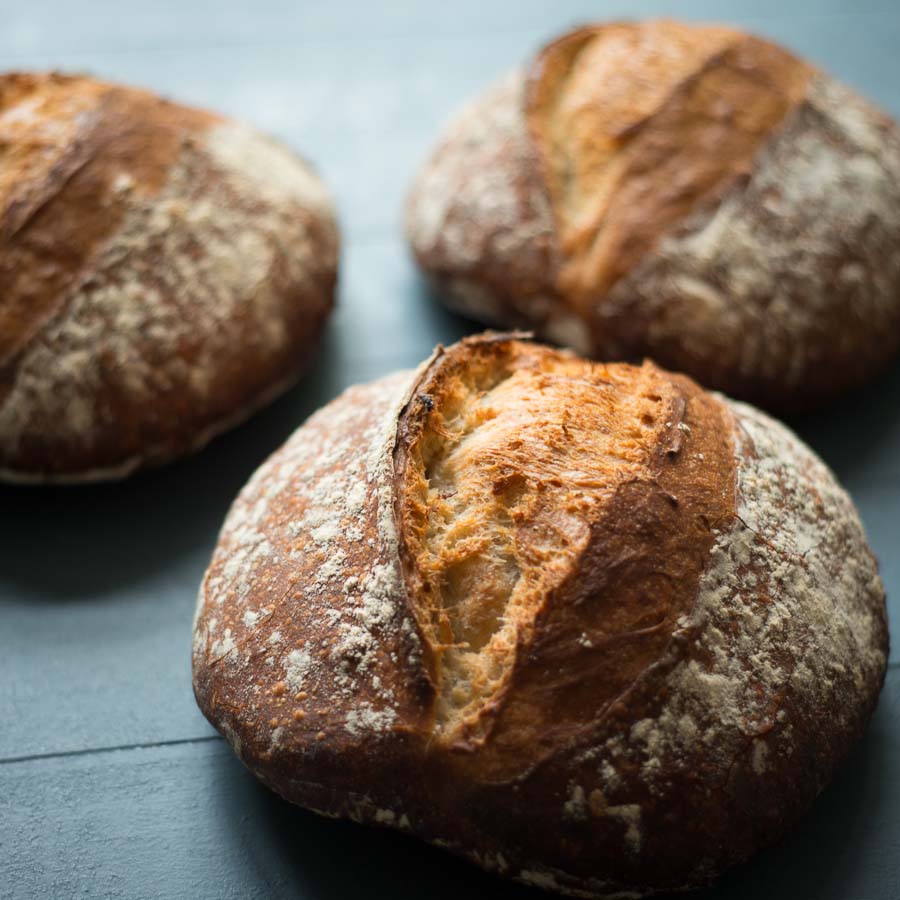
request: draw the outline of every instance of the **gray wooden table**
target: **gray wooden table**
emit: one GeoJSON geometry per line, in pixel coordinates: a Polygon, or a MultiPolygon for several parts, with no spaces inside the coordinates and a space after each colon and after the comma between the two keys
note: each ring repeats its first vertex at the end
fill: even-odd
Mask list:
{"type": "MultiPolygon", "coordinates": [[[[197,457],[119,485],[64,490],[0,489],[0,898],[313,898],[378,897],[539,896],[501,883],[408,838],[324,820],[283,803],[256,783],[198,713],[190,690],[189,637],[196,590],[228,503],[255,467],[313,410],[346,386],[418,362],[437,341],[453,341],[474,327],[436,307],[419,282],[401,241],[400,210],[407,182],[447,112],[559,29],[600,16],[663,14],[731,21],[770,36],[807,55],[900,116],[900,3],[896,0],[695,0],[685,3],[546,0],[367,3],[339,0],[314,5],[284,0],[157,1],[132,8],[119,0],[0,0],[0,67],[85,70],[229,113],[276,134],[314,161],[338,199],[344,234],[340,303],[317,363],[303,385],[197,457]]],[[[724,879],[708,898],[900,899],[900,657],[895,649],[878,713],[861,746],[798,829],[784,842],[724,879]]],[[[791,422],[831,465],[856,499],[881,562],[895,623],[900,620],[900,370],[898,366],[885,384],[824,414],[791,422]]]]}

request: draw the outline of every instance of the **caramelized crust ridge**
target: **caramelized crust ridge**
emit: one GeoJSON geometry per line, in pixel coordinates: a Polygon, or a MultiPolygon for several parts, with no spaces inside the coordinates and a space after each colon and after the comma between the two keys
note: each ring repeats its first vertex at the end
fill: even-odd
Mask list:
{"type": "Polygon", "coordinates": [[[525,116],[540,156],[557,223],[564,261],[559,276],[560,289],[581,308],[604,294],[650,250],[668,229],[717,196],[738,177],[749,174],[758,151],[793,108],[803,100],[813,68],[775,45],[728,28],[687,26],[670,20],[642,23],[618,23],[579,30],[544,48],[531,70],[525,116]]]}
{"type": "MultiPolygon", "coordinates": [[[[434,728],[438,741],[461,747],[484,744],[495,724],[516,721],[522,713],[505,709],[513,700],[504,696],[515,666],[522,669],[530,648],[547,641],[561,619],[578,615],[580,624],[596,619],[599,631],[609,628],[608,650],[614,658],[624,632],[669,628],[671,611],[685,608],[697,583],[689,581],[671,604],[641,600],[624,617],[593,588],[589,595],[566,599],[573,582],[572,573],[596,556],[598,535],[614,544],[603,523],[611,514],[618,520],[623,497],[638,507],[659,491],[659,464],[672,468],[691,429],[684,420],[686,401],[682,386],[654,367],[608,366],[527,344],[499,339],[467,341],[439,356],[419,384],[406,421],[402,423],[399,522],[410,560],[411,604],[433,652],[436,689],[434,728]],[[591,606],[604,607],[606,620],[592,615],[591,606]]],[[[639,593],[660,592],[669,574],[661,567],[641,582],[639,593]]],[[[648,659],[621,667],[635,678],[648,659]]],[[[605,672],[601,677],[621,691],[625,683],[605,672]]],[[[590,683],[596,697],[608,695],[603,685],[590,683]]],[[[703,510],[710,520],[722,511],[703,510]]]]}

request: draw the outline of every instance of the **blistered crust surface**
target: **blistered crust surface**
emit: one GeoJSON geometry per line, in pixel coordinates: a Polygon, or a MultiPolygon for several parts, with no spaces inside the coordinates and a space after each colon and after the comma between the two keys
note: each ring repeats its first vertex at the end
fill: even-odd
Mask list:
{"type": "MultiPolygon", "coordinates": [[[[38,181],[17,185],[0,222],[0,269],[9,276],[4,334],[13,341],[0,347],[0,470],[5,477],[27,480],[69,480],[125,474],[142,463],[159,462],[197,446],[290,384],[300,371],[331,304],[336,267],[337,236],[328,194],[305,164],[283,148],[239,124],[163,102],[149,94],[78,79],[58,79],[31,91],[91,97],[61,157],[30,173],[38,181]],[[30,195],[52,181],[50,193],[35,200],[30,195]]],[[[68,111],[24,101],[2,112],[14,137],[30,146],[20,121],[39,120],[33,130],[68,111]]]]}
{"type": "MultiPolygon", "coordinates": [[[[522,343],[468,342],[448,350],[422,379],[410,404],[399,452],[405,459],[398,476],[401,529],[413,563],[411,596],[421,625],[434,649],[439,696],[434,739],[447,743],[486,738],[490,717],[502,704],[518,648],[533,645],[536,623],[551,596],[569,580],[596,536],[595,523],[604,518],[627,486],[651,481],[657,474],[659,446],[671,442],[669,458],[674,459],[683,434],[683,399],[668,379],[654,368],[609,367],[522,343]]],[[[655,625],[667,612],[647,605],[633,627],[655,625]]],[[[602,623],[601,630],[616,631],[614,614],[602,623]]],[[[603,692],[584,671],[582,680],[603,692]]]]}

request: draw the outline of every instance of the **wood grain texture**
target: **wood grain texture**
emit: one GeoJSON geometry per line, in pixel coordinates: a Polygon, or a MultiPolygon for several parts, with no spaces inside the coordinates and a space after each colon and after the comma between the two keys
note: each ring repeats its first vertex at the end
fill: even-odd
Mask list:
{"type": "MultiPolygon", "coordinates": [[[[213,18],[201,3],[172,0],[124,12],[111,0],[75,5],[58,0],[35,0],[3,9],[0,68],[60,67],[122,80],[234,116],[274,134],[309,157],[337,198],[345,245],[338,305],[310,378],[267,410],[196,457],[127,483],[73,491],[0,488],[0,759],[78,751],[77,755],[0,765],[0,896],[14,898],[279,898],[422,897],[418,888],[427,878],[438,900],[465,895],[539,899],[541,894],[508,887],[403,837],[317,819],[270,796],[218,740],[94,754],[92,748],[208,738],[209,732],[190,691],[189,640],[196,590],[227,507],[250,473],[305,417],[348,385],[418,363],[438,341],[449,343],[476,328],[430,302],[407,257],[398,221],[409,174],[423,158],[442,119],[465,98],[521,60],[547,37],[577,23],[607,16],[672,14],[671,4],[653,0],[630,3],[522,0],[512,18],[505,4],[419,2],[299,4],[285,0],[223,0],[213,18]]],[[[865,742],[795,834],[746,869],[736,871],[703,900],[796,900],[895,900],[900,890],[900,647],[895,639],[887,687],[865,742]]],[[[764,33],[816,62],[900,116],[900,15],[895,0],[688,0],[676,12],[688,19],[716,18],[764,33]]],[[[858,504],[881,565],[893,623],[900,615],[900,366],[880,386],[831,410],[790,422],[835,470],[858,504]]]]}

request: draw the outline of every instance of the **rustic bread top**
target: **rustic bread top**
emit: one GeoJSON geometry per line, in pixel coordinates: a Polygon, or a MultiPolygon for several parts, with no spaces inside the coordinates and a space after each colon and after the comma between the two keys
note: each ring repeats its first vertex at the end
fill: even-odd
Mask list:
{"type": "Polygon", "coordinates": [[[561,352],[499,336],[470,339],[438,353],[417,372],[352,389],[315,416],[253,476],[228,517],[201,591],[194,645],[195,688],[201,707],[253,771],[286,797],[323,812],[403,827],[524,880],[570,891],[650,890],[700,883],[776,835],[809,804],[859,734],[875,703],[887,659],[883,589],[853,506],[822,463],[783,427],[754,410],[705,393],[690,381],[655,368],[594,364],[561,352]]]}
{"type": "Polygon", "coordinates": [[[293,376],[331,304],[338,240],[330,204],[323,187],[300,159],[250,129],[214,115],[169,103],[147,92],[73,76],[12,74],[0,77],[0,468],[6,477],[63,479],[105,475],[183,452],[247,412],[293,376]]]}
{"type": "Polygon", "coordinates": [[[893,355],[900,341],[900,260],[893,250],[900,239],[900,131],[891,119],[814,67],[774,44],[730,28],[652,21],[582,27],[547,46],[525,67],[476,100],[449,126],[409,197],[408,232],[418,260],[444,286],[453,305],[483,320],[534,327],[549,338],[601,358],[652,357],[669,367],[694,374],[707,384],[778,407],[814,401],[861,382],[893,355]]]}
{"type": "Polygon", "coordinates": [[[752,170],[759,149],[806,95],[812,67],[772,44],[728,28],[687,26],[674,21],[588,27],[569,35],[541,50],[530,71],[524,114],[540,157],[554,212],[564,261],[559,280],[564,291],[583,302],[604,293],[635,265],[672,226],[752,170]]]}
{"type": "Polygon", "coordinates": [[[440,690],[435,707],[435,740],[460,748],[476,749],[480,773],[490,764],[508,777],[521,772],[523,746],[529,747],[528,767],[535,764],[545,743],[549,752],[599,715],[663,649],[679,616],[689,609],[712,538],[710,527],[727,519],[733,488],[729,447],[719,405],[692,387],[694,414],[709,421],[695,439],[704,458],[682,452],[685,399],[679,382],[653,368],[604,367],[525,344],[504,352],[491,343],[475,343],[443,360],[420,381],[416,398],[434,397],[433,407],[418,402],[401,426],[398,451],[403,453],[398,503],[412,602],[429,647],[438,648],[434,678],[440,690]],[[683,528],[672,528],[675,507],[683,528]],[[586,654],[582,639],[597,647],[586,654]]]}

